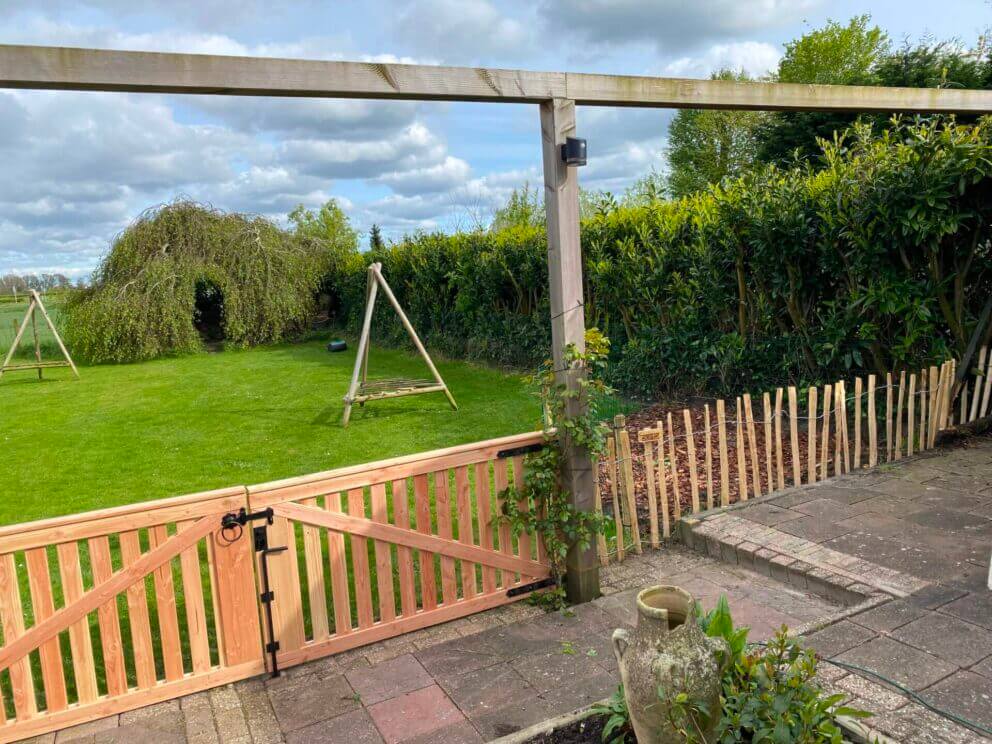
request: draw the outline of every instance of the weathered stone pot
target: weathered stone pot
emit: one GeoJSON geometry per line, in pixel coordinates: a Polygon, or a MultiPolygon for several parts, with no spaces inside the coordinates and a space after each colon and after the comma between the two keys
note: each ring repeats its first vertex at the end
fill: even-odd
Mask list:
{"type": "Polygon", "coordinates": [[[638,744],[682,744],[684,739],[669,723],[670,702],[678,693],[685,692],[690,700],[702,702],[711,715],[698,722],[701,732],[708,742],[719,718],[722,665],[730,658],[725,640],[707,637],[699,627],[695,612],[695,602],[688,592],[673,586],[653,586],[640,591],[636,598],[637,622],[636,630],[616,629],[612,638],[628,708],[638,744]]]}

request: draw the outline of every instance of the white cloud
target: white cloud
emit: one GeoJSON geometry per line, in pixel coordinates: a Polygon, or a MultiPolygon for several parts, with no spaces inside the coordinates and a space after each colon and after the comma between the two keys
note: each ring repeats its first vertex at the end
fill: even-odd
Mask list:
{"type": "Polygon", "coordinates": [[[399,15],[396,31],[402,35],[403,42],[411,44],[420,51],[456,63],[465,64],[499,54],[526,54],[535,42],[534,29],[517,19],[503,13],[490,0],[411,0],[399,15]]]}
{"type": "Polygon", "coordinates": [[[689,49],[707,40],[738,38],[756,31],[779,27],[802,18],[804,13],[819,5],[823,0],[712,0],[689,2],[682,0],[542,0],[539,9],[545,24],[559,32],[566,28],[579,33],[591,41],[614,45],[635,41],[653,42],[663,52],[672,53],[689,49]]]}
{"type": "Polygon", "coordinates": [[[742,71],[755,78],[763,77],[776,70],[782,54],[780,50],[774,46],[766,43],[750,41],[714,45],[700,55],[681,57],[670,62],[662,68],[662,74],[666,76],[700,78],[708,78],[712,72],[728,69],[738,72],[742,71]]]}

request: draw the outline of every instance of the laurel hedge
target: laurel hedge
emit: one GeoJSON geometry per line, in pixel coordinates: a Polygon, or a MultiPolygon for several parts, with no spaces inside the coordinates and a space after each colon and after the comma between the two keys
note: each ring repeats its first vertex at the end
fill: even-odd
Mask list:
{"type": "MultiPolygon", "coordinates": [[[[896,123],[881,135],[861,126],[834,142],[824,142],[821,163],[788,169],[769,166],[686,199],[609,207],[582,223],[586,318],[612,338],[614,382],[629,394],[724,392],[791,382],[805,383],[859,370],[880,371],[939,359],[965,348],[992,288],[992,123],[985,119],[970,127],[936,119],[896,123]]],[[[512,226],[498,231],[416,235],[351,259],[328,282],[339,296],[341,324],[357,331],[364,303],[366,264],[377,260],[427,345],[450,355],[530,367],[546,355],[550,344],[545,235],[542,227],[512,226]]],[[[376,339],[403,343],[403,332],[391,313],[376,315],[376,339]]]]}
{"type": "Polygon", "coordinates": [[[114,240],[109,252],[98,267],[90,287],[71,296],[63,308],[64,333],[74,355],[91,362],[127,362],[201,350],[203,343],[197,327],[197,296],[211,295],[220,307],[223,336],[227,344],[243,347],[279,341],[307,328],[314,313],[317,290],[330,265],[327,252],[319,241],[303,239],[263,218],[223,212],[201,204],[182,200],[146,211],[114,240]]]}

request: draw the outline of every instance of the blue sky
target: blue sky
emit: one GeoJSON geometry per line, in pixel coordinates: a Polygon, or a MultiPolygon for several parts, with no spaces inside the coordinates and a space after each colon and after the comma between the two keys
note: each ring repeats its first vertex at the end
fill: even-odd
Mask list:
{"type": "MultiPolygon", "coordinates": [[[[280,219],[299,202],[311,207],[337,197],[363,234],[376,222],[390,238],[419,229],[456,229],[485,224],[515,186],[540,183],[538,114],[534,106],[199,97],[61,92],[0,91],[0,272],[57,271],[84,276],[94,267],[115,234],[143,209],[183,194],[227,210],[251,211],[280,219]]],[[[987,0],[900,1],[872,2],[807,0],[409,0],[400,3],[387,0],[33,0],[29,3],[0,0],[0,42],[215,53],[705,77],[715,68],[731,66],[760,76],[776,66],[784,43],[827,21],[867,13],[897,41],[929,34],[971,42],[992,24],[992,8],[987,0]]],[[[579,174],[584,187],[620,191],[650,170],[664,170],[665,132],[674,112],[583,108],[578,113],[579,133],[589,140],[589,165],[579,174]]]]}

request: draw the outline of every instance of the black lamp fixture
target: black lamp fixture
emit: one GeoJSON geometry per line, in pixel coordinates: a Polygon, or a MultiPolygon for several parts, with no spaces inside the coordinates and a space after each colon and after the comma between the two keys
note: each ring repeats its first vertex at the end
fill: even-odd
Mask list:
{"type": "Polygon", "coordinates": [[[586,140],[581,138],[567,137],[565,143],[561,145],[561,157],[563,162],[568,166],[577,167],[587,165],[587,144],[586,140]]]}

